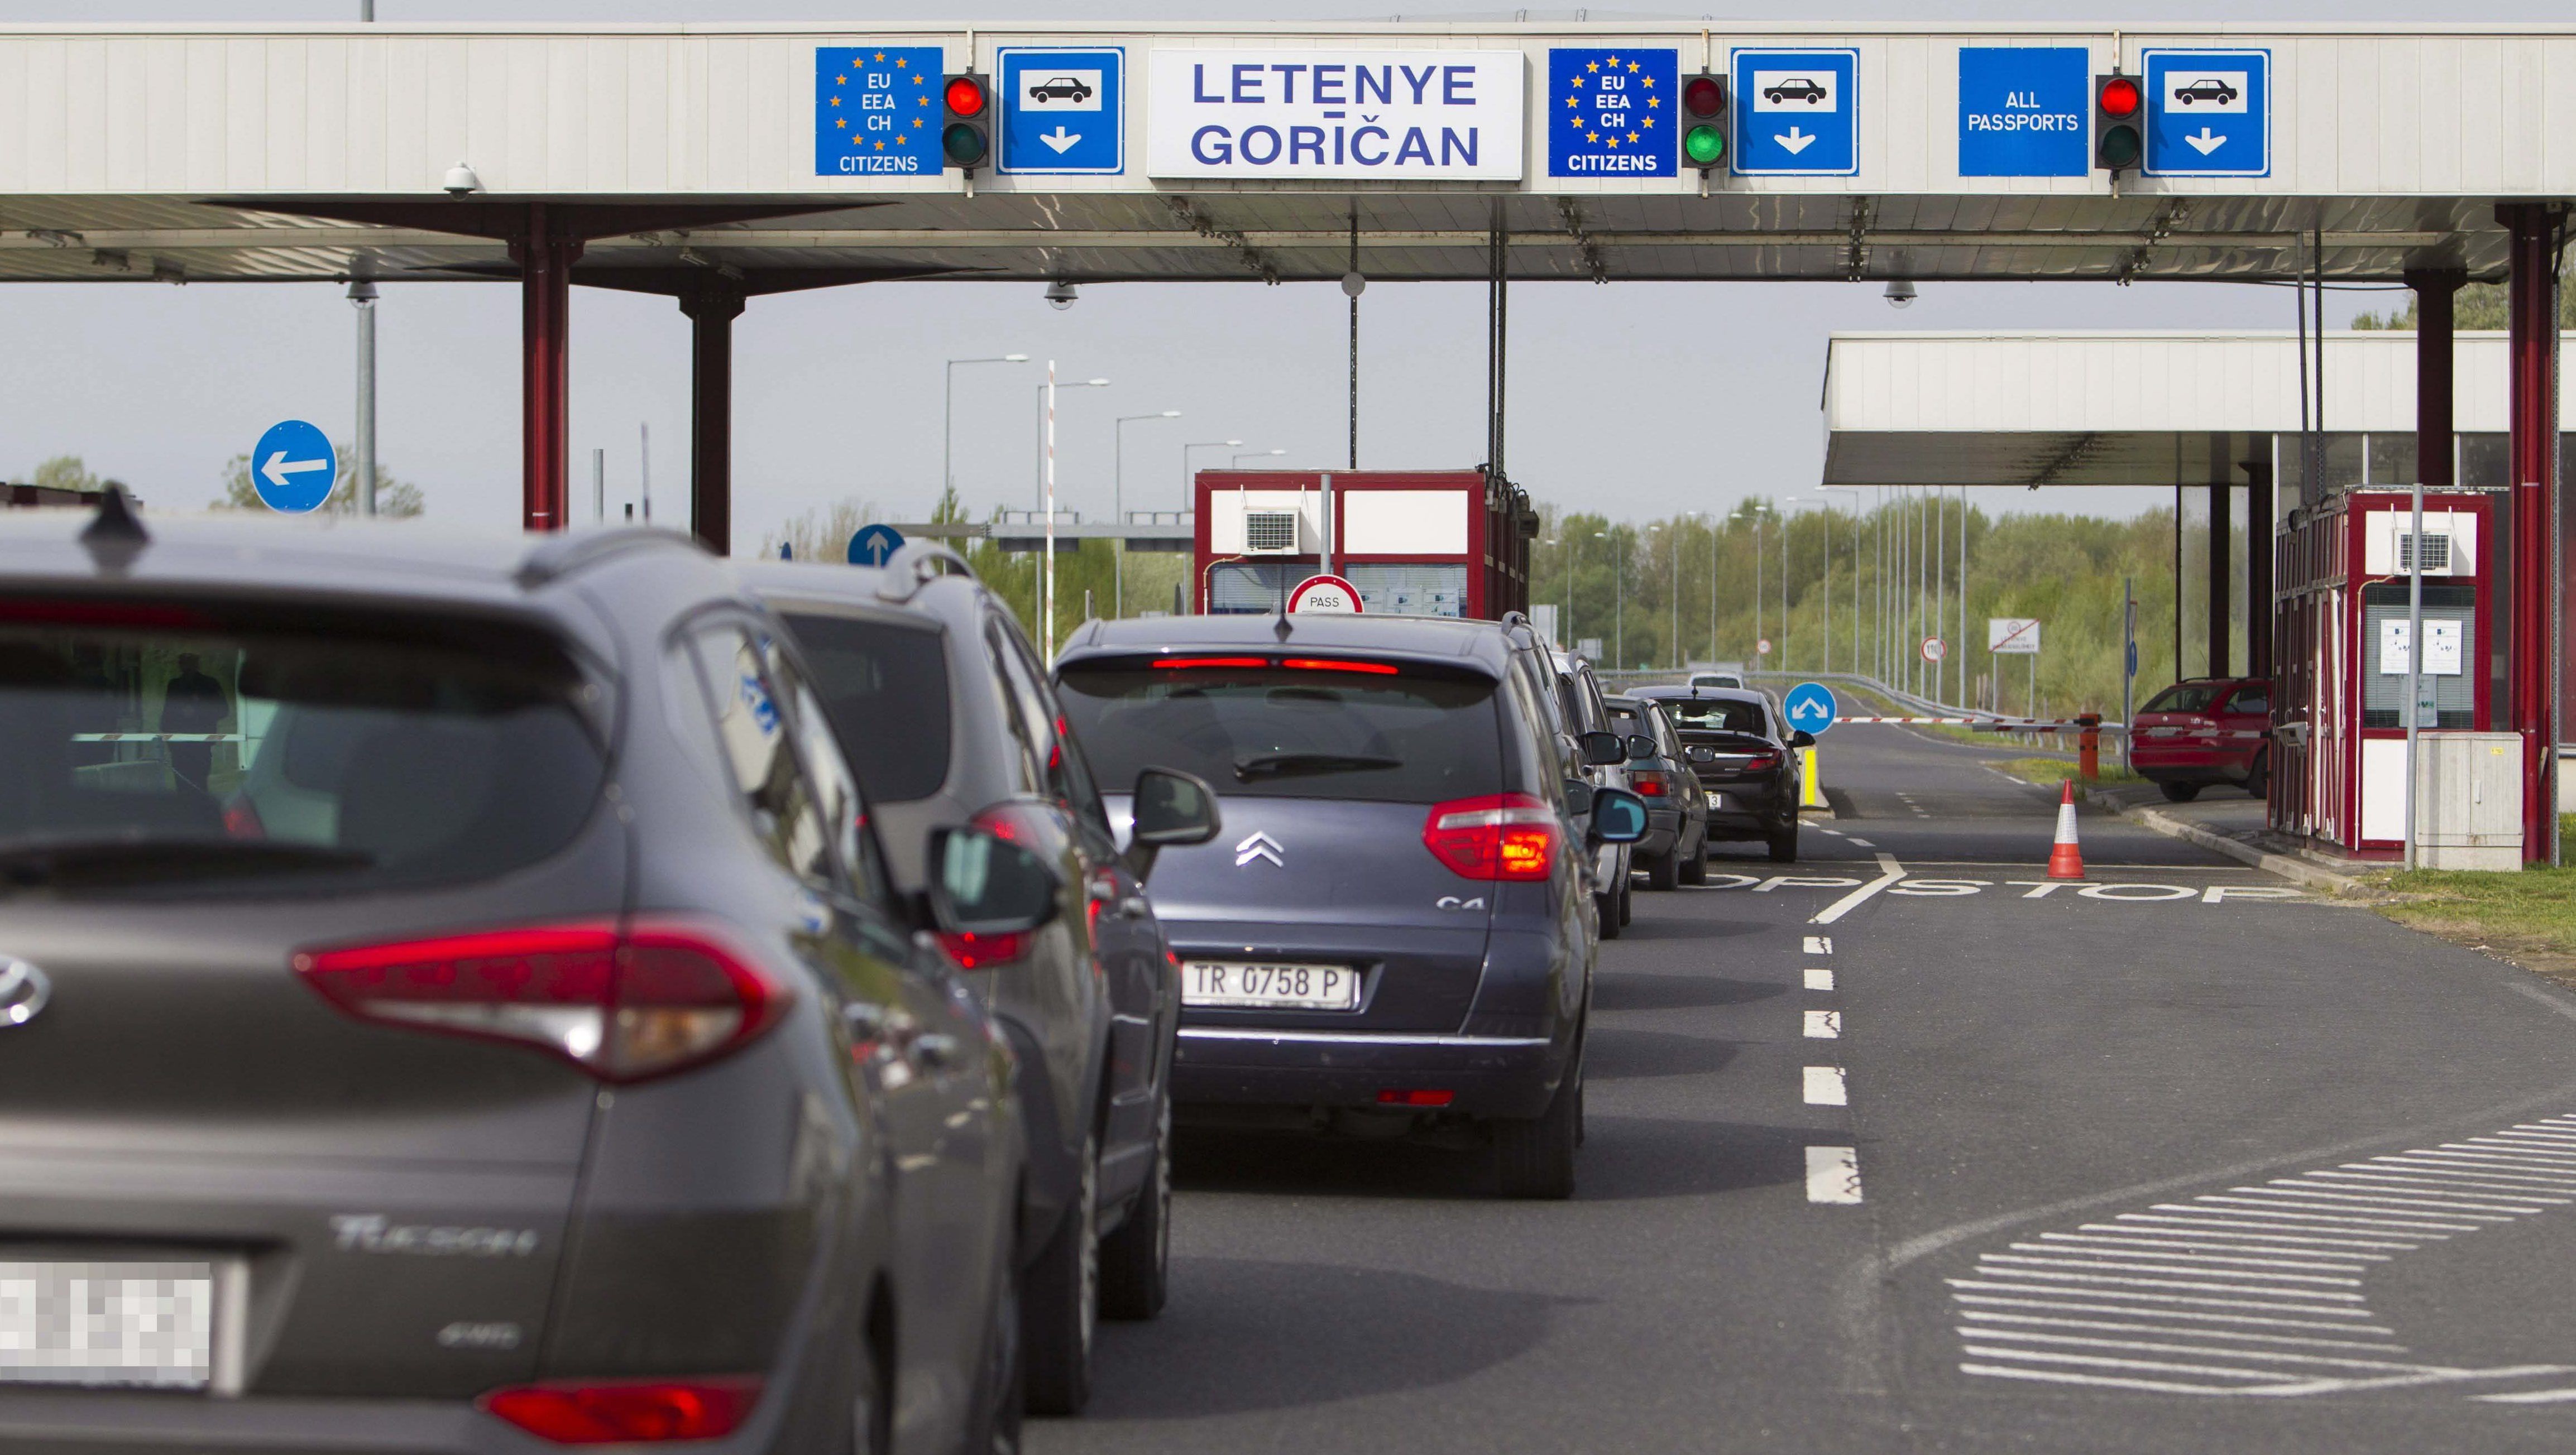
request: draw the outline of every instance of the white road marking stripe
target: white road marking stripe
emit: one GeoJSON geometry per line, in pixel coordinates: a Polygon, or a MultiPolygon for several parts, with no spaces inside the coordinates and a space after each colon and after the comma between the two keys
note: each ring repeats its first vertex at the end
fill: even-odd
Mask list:
{"type": "Polygon", "coordinates": [[[2502,1130],[2489,1135],[2499,1138],[2551,1143],[2576,1147],[2576,1130],[2525,1124],[2502,1130]]]}
{"type": "Polygon", "coordinates": [[[1979,1357],[2017,1359],[2046,1364],[2069,1364],[2084,1367],[2125,1369],[2152,1372],[2202,1375],[2206,1377],[2264,1382],[2278,1377],[2270,1371],[2228,1368],[2220,1366],[2186,1364],[2172,1361],[2125,1359],[2117,1357],[1969,1345],[1964,1352],[1979,1357]]]}
{"type": "Polygon", "coordinates": [[[2444,1167],[2506,1174],[2532,1181],[2555,1181],[2565,1184],[2576,1184],[2576,1171],[2566,1172],[2500,1157],[2452,1152],[2435,1149],[2404,1154],[2408,1163],[2425,1162],[2444,1167]]]}
{"type": "Polygon", "coordinates": [[[1831,937],[1810,935],[1803,938],[1803,952],[1812,955],[1830,955],[1834,953],[1831,937]]]}
{"type": "Polygon", "coordinates": [[[1834,973],[1832,969],[1810,967],[1803,971],[1804,984],[1803,988],[1810,991],[1832,991],[1836,988],[1834,973]]]}
{"type": "Polygon", "coordinates": [[[1878,853],[1876,858],[1881,870],[1880,877],[1851,891],[1811,918],[1810,923],[1821,925],[1832,924],[1874,895],[1901,881],[1904,877],[1904,871],[1896,859],[1884,853],[1878,853]]]}
{"type": "Polygon", "coordinates": [[[2275,1179],[2269,1186],[2294,1191],[2308,1198],[2329,1198],[2337,1201],[2392,1206],[2455,1209],[2469,1212],[2498,1214],[2507,1218],[2526,1215],[2539,1209],[2442,1197],[2396,1188],[2371,1191],[2348,1190],[2335,1184],[2320,1184],[2290,1179],[2275,1179]]]}
{"type": "Polygon", "coordinates": [[[2545,1166],[2576,1167],[2576,1152],[2561,1152],[2526,1146],[2493,1138],[2474,1138],[2464,1142],[2440,1144],[2439,1150],[2456,1151],[2506,1159],[2519,1162],[2526,1161],[2545,1166]]]}
{"type": "Polygon", "coordinates": [[[2393,1335],[2395,1330],[2385,1327],[2276,1318],[2244,1314],[2222,1314],[2172,1308],[2142,1309],[2058,1299],[2005,1298],[1986,1294],[1954,1294],[1955,1302],[2008,1307],[2038,1308],[2134,1317],[2216,1322],[2264,1327],[2291,1328],[2393,1335]]]}
{"type": "Polygon", "coordinates": [[[2031,1315],[1998,1313],[1979,1309],[1960,1309],[1959,1317],[1984,1325],[1998,1323],[2044,1327],[2082,1328],[2106,1332],[2163,1335],[2196,1339],[2211,1339],[2391,1353],[2406,1353],[2405,1346],[2384,1342],[2258,1333],[2210,1328],[2171,1328],[2129,1320],[2080,1320],[2031,1315]]]}
{"type": "Polygon", "coordinates": [[[1848,1104],[1844,1069],[1838,1067],[1820,1066],[1805,1066],[1803,1070],[1803,1098],[1807,1105],[1843,1106],[1848,1104]]]}
{"type": "MultiPolygon", "coordinates": [[[[2288,1245],[2293,1251],[2311,1248],[2382,1248],[2401,1252],[2414,1250],[2421,1244],[2406,1241],[2305,1235],[2301,1233],[2244,1231],[2244,1225],[2220,1221],[2162,1217],[2154,1214],[2120,1214],[2110,1223],[2081,1224],[2081,1229],[2172,1238],[2208,1239],[2257,1246],[2288,1245]]],[[[2386,1256],[2354,1253],[2339,1256],[2386,1256]]]]}
{"type": "Polygon", "coordinates": [[[1841,1031],[1841,1015],[1839,1011],[1810,1009],[1803,1012],[1803,1033],[1806,1038],[1819,1039],[1838,1039],[1841,1031]]]}
{"type": "Polygon", "coordinates": [[[2297,1313],[2321,1317],[2366,1318],[2372,1316],[2367,1309],[2349,1309],[2281,1301],[2222,1298],[2180,1294],[2133,1292],[2098,1286],[2103,1280],[2072,1288],[2037,1279],[2014,1283],[1987,1280],[1951,1280],[1945,1280],[1955,1287],[1979,1291],[2048,1294],[2110,1300],[2125,1300],[2196,1307],[2240,1309],[2273,1313],[2297,1313]]]}
{"type": "MultiPolygon", "coordinates": [[[[2367,1271],[2365,1261],[2387,1261],[2387,1255],[2322,1253],[2295,1249],[2249,1247],[2213,1241],[2162,1241],[2146,1238],[2051,1231],[2040,1234],[2042,1247],[2111,1248],[2130,1250],[2126,1256],[2156,1256],[2197,1261],[2216,1261],[2271,1266],[2367,1271]]],[[[2014,1248],[2034,1246],[2015,1242],[2014,1248]]]]}
{"type": "Polygon", "coordinates": [[[2455,1163],[2385,1159],[2380,1161],[2342,1164],[2349,1171],[2400,1174],[2429,1182],[2446,1182],[2469,1186],[2490,1186],[2525,1193],[2576,1193],[2576,1180],[2490,1169],[2455,1163]]]}
{"type": "Polygon", "coordinates": [[[2390,1187],[2434,1191],[2476,1191],[2497,1200],[2536,1205],[2531,1210],[2547,1206],[2562,1206],[2576,1203],[2576,1198],[2545,1195],[2537,1190],[2463,1177],[2370,1170],[2320,1169],[2303,1175],[2310,1178],[2333,1179],[2336,1184],[2370,1188],[2390,1187]]]}
{"type": "Polygon", "coordinates": [[[2014,1244],[2015,1249],[2028,1248],[2043,1256],[1986,1254],[1980,1258],[1981,1271],[1988,1264],[2004,1264],[2172,1274],[2203,1273],[2216,1277],[2287,1281],[2341,1287],[2360,1287],[2360,1279],[2315,1273],[2275,1272],[2235,1266],[2213,1268],[2167,1263],[2122,1261],[2123,1255],[2107,1250],[2055,1247],[2043,1244],[2014,1244]]]}
{"type": "MultiPolygon", "coordinates": [[[[2360,1304],[2361,1295],[2306,1287],[2285,1288],[2223,1281],[2216,1271],[2205,1278],[2143,1278],[2065,1270],[2086,1266],[2039,1259],[2017,1259],[1986,1254],[1975,1271],[1986,1278],[2118,1288],[2157,1288],[2233,1294],[2292,1302],[2307,1300],[2360,1304]]],[[[2148,1272],[2191,1272],[2196,1270],[2149,1269],[2148,1272]]],[[[2358,1281],[2340,1280],[2356,1287],[2358,1281]]]]}
{"type": "Polygon", "coordinates": [[[2525,1404],[2557,1403],[2576,1400],[2576,1388],[2479,1395],[2472,1398],[2485,1402],[2525,1404]]]}
{"type": "MultiPolygon", "coordinates": [[[[2306,1234],[2341,1234],[2353,1236],[2376,1231],[2316,1224],[2291,1218],[2258,1218],[2234,1208],[2207,1209],[2209,1216],[2176,1216],[2160,1213],[2118,1215],[2120,1219],[2169,1225],[2203,1234],[2213,1231],[2250,1230],[2248,1236],[2306,1234]],[[2226,1220],[2230,1214],[2247,1220],[2235,1222],[2226,1220]]],[[[2387,1247],[2399,1251],[2412,1251],[2426,1241],[2441,1241],[2448,1234],[2412,1233],[2412,1241],[2368,1241],[2365,1246],[2387,1247]]],[[[2158,1205],[2184,1214],[2199,1211],[2186,1205],[2158,1205]]]]}
{"type": "Polygon", "coordinates": [[[2484,1223],[2509,1221],[2505,1219],[2472,1219],[2470,1215],[2459,1215],[2463,1220],[2447,1221],[2371,1209],[2368,1216],[2358,1215],[2362,1210],[2339,1204],[2298,1201],[2282,1195],[2209,1195],[2197,1201],[2204,1210],[2216,1212],[2237,1208],[2251,1210],[2282,1210],[2303,1220],[2335,1225],[2365,1226],[2397,1231],[2436,1229],[2452,1232],[2474,1232],[2484,1223]]]}
{"type": "Polygon", "coordinates": [[[1848,841],[1855,846],[1874,849],[1876,847],[1872,841],[1852,836],[1848,841]]]}
{"type": "Polygon", "coordinates": [[[1810,1146],[1805,1149],[1807,1197],[1811,1203],[1844,1204],[1860,1204],[1863,1198],[1855,1147],[1810,1146]]]}
{"type": "Polygon", "coordinates": [[[1970,1363],[1963,1363],[1958,1367],[1966,1374],[2044,1382],[2129,1389],[2145,1392],[2195,1394],[2208,1394],[2212,1391],[2203,1386],[2175,1382],[2113,1377],[1970,1363]]]}

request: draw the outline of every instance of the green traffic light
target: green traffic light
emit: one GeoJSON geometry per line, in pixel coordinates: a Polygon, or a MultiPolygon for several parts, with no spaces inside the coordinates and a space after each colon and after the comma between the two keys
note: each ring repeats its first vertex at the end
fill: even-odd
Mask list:
{"type": "Polygon", "coordinates": [[[1716,125],[1699,125],[1689,129],[1683,139],[1683,152],[1693,164],[1704,167],[1715,165],[1724,156],[1725,144],[1722,130],[1716,125]]]}
{"type": "Polygon", "coordinates": [[[2122,169],[2134,166],[2139,162],[2141,150],[2140,137],[2136,128],[2127,126],[2108,126],[2102,131],[2097,152],[2097,165],[2110,169],[2122,169]]]}
{"type": "Polygon", "coordinates": [[[970,167],[983,162],[989,146],[983,133],[976,127],[961,122],[948,125],[942,133],[942,147],[947,160],[951,165],[970,167]]]}

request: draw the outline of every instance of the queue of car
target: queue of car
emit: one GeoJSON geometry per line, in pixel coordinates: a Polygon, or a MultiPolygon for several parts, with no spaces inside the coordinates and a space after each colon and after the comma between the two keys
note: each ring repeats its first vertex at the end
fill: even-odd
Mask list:
{"type": "Polygon", "coordinates": [[[117,491],[98,512],[27,512],[0,532],[0,1184],[0,1448],[504,1451],[678,1442],[709,1451],[939,1452],[1016,1450],[1023,1412],[1078,1413],[1088,1398],[1096,1320],[1154,1317],[1168,1296],[1174,1125],[1395,1137],[1488,1150],[1505,1195],[1561,1199],[1574,1191],[1594,953],[1627,916],[1632,853],[1660,886],[1706,850],[1685,719],[1640,696],[1614,711],[1589,669],[1517,621],[1244,616],[1091,623],[1045,665],[1001,602],[942,546],[913,544],[878,568],[728,564],[663,531],[469,539],[396,524],[140,518],[117,491]]]}

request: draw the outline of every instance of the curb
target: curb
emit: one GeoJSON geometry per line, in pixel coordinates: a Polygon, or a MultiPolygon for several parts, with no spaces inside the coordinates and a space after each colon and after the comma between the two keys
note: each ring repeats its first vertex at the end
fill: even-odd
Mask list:
{"type": "Polygon", "coordinates": [[[2151,808],[2128,805],[2099,788],[2082,789],[2083,797],[2155,832],[2202,847],[2302,885],[2340,897],[2366,897],[2373,891],[2360,881],[2286,855],[2266,851],[2151,808]]]}

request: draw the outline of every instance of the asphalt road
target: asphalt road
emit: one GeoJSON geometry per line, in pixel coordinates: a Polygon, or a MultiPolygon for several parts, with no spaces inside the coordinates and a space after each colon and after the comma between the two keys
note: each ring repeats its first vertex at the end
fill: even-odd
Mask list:
{"type": "Polygon", "coordinates": [[[1854,814],[1808,829],[1794,869],[1733,849],[1718,888],[1639,894],[1630,937],[1604,946],[1596,988],[1581,1194],[1569,1205],[1500,1201],[1478,1156],[1405,1146],[1199,1137],[1183,1145],[1171,1307],[1157,1323],[1105,1328],[1093,1413],[1031,1428],[1038,1455],[1078,1452],[2067,1451],[2564,1450],[2576,1437],[2576,999],[2516,970],[2102,815],[2082,816],[2088,887],[2045,887],[2054,798],[1986,768],[2001,753],[1856,725],[1829,735],[1821,767],[1854,814]]]}

